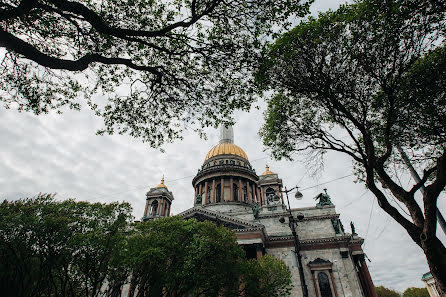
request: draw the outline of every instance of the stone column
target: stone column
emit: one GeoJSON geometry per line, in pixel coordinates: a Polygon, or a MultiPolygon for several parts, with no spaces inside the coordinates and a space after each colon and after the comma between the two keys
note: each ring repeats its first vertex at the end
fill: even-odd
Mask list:
{"type": "Polygon", "coordinates": [[[250,194],[249,196],[250,191],[249,180],[246,180],[246,193],[247,197],[246,198],[246,202],[248,203],[252,202],[250,200],[250,194]]]}
{"type": "Polygon", "coordinates": [[[311,274],[312,272],[312,278],[316,294],[316,297],[320,297],[320,295],[317,281],[315,277],[315,273],[312,269],[311,274]]]}
{"type": "MultiPolygon", "coordinates": [[[[333,275],[332,269],[329,269],[330,278],[332,285],[334,293],[334,296],[337,297],[338,297],[337,289],[336,286],[333,275]]],[[[340,280],[341,282],[341,279],[340,280]]]]}
{"type": "Polygon", "coordinates": [[[260,194],[260,190],[257,186],[256,192],[257,198],[257,202],[261,205],[263,205],[260,198],[261,197],[260,194]]]}
{"type": "Polygon", "coordinates": [[[161,205],[162,207],[161,203],[162,204],[160,200],[158,198],[157,200],[158,202],[157,207],[156,214],[161,215],[161,205]]]}
{"type": "Polygon", "coordinates": [[[146,204],[144,212],[144,216],[147,216],[147,213],[149,205],[149,201],[147,200],[146,199],[146,204]]]}
{"type": "Polygon", "coordinates": [[[233,178],[231,175],[230,182],[230,189],[231,193],[230,194],[230,201],[234,201],[234,197],[233,193],[234,195],[233,186],[233,178]]]}
{"type": "Polygon", "coordinates": [[[221,202],[222,202],[226,201],[224,199],[224,179],[222,176],[221,181],[221,202]]]}
{"type": "Polygon", "coordinates": [[[256,254],[257,260],[260,260],[263,255],[262,244],[255,244],[256,250],[256,254]]]}
{"type": "Polygon", "coordinates": [[[163,199],[162,206],[161,211],[160,209],[160,214],[161,216],[165,216],[166,212],[166,200],[163,199]]]}
{"type": "Polygon", "coordinates": [[[243,193],[242,184],[242,180],[239,176],[238,181],[239,179],[239,202],[242,202],[243,200],[243,193]]]}
{"type": "Polygon", "coordinates": [[[264,205],[265,204],[264,195],[264,190],[262,186],[260,189],[260,195],[261,205],[264,205]]]}
{"type": "Polygon", "coordinates": [[[211,202],[215,203],[216,201],[216,182],[214,178],[212,182],[212,187],[211,202]]]}
{"type": "Polygon", "coordinates": [[[204,196],[202,200],[202,204],[204,205],[208,202],[206,202],[207,198],[208,185],[208,181],[206,181],[205,184],[205,192],[204,196]]]}
{"type": "Polygon", "coordinates": [[[170,216],[170,204],[168,204],[168,212],[167,216],[170,216]]]}

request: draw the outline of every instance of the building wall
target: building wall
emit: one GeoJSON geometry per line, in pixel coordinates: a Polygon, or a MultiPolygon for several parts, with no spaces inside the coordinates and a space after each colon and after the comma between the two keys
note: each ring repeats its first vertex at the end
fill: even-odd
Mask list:
{"type": "MultiPolygon", "coordinates": [[[[363,295],[353,260],[349,253],[348,258],[342,258],[341,253],[341,248],[332,248],[305,250],[301,251],[305,278],[310,297],[317,296],[313,279],[310,268],[308,264],[318,258],[320,258],[333,263],[332,272],[334,283],[338,296],[353,297],[359,297],[363,295]]],[[[262,207],[260,211],[258,220],[254,218],[251,206],[241,204],[223,204],[211,206],[207,206],[206,209],[217,211],[230,216],[253,223],[262,224],[265,228],[265,234],[269,237],[291,236],[291,232],[289,227],[286,209],[280,205],[273,207],[262,207]],[[278,221],[281,216],[286,217],[286,222],[282,224],[278,221]]],[[[309,241],[314,240],[335,238],[339,236],[344,236],[344,233],[338,234],[334,230],[331,219],[338,217],[334,206],[326,206],[322,207],[313,207],[297,209],[292,210],[293,215],[304,214],[304,220],[299,222],[296,230],[300,240],[309,241]]],[[[298,297],[302,296],[302,290],[300,284],[299,272],[293,246],[287,246],[283,247],[267,247],[265,250],[266,253],[273,256],[278,259],[282,259],[291,270],[292,274],[292,279],[294,286],[291,297],[298,297]]]]}

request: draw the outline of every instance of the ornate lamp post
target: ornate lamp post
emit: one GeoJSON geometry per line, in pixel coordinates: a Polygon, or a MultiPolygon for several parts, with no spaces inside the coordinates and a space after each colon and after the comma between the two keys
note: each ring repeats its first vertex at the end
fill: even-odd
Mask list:
{"type": "MultiPolygon", "coordinates": [[[[304,217],[301,213],[295,219],[291,211],[289,199],[288,194],[291,190],[297,189],[297,191],[295,195],[296,199],[301,199],[303,195],[298,190],[297,185],[289,190],[285,186],[285,191],[280,191],[287,194],[286,195],[288,206],[288,212],[289,226],[291,230],[294,241],[295,253],[297,257],[300,280],[302,288],[303,297],[308,297],[308,289],[305,280],[303,268],[302,263],[300,251],[300,244],[298,236],[296,232],[297,221],[302,221],[304,217]]],[[[285,218],[282,217],[278,220],[282,223],[285,223],[285,218]]]]}

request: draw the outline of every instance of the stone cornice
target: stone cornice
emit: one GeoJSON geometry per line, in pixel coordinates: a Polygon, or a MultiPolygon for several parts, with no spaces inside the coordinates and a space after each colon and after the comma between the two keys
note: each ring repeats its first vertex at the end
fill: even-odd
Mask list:
{"type": "MultiPolygon", "coordinates": [[[[314,216],[304,217],[305,218],[301,221],[319,220],[335,218],[339,218],[340,214],[325,214],[323,215],[314,216]]],[[[278,213],[266,214],[261,214],[259,215],[259,219],[267,218],[280,217],[284,216],[288,216],[288,212],[282,212],[278,213]]]]}
{"type": "Polygon", "coordinates": [[[225,175],[229,176],[231,175],[238,176],[238,174],[243,174],[247,177],[251,178],[255,183],[258,179],[257,174],[252,170],[246,167],[234,164],[225,164],[223,165],[219,165],[211,166],[202,170],[194,177],[192,181],[192,185],[195,186],[199,182],[207,178],[211,175],[212,176],[216,174],[220,176],[225,176],[225,175]]]}
{"type": "Polygon", "coordinates": [[[210,217],[211,218],[218,218],[221,220],[245,226],[247,227],[243,229],[235,229],[237,232],[242,231],[251,231],[260,230],[264,229],[264,226],[260,224],[254,223],[228,216],[218,212],[211,211],[201,207],[193,207],[177,215],[184,217],[187,217],[191,216],[196,213],[199,213],[210,217]]]}
{"type": "MultiPolygon", "coordinates": [[[[353,244],[353,245],[358,244],[362,244],[364,241],[364,239],[359,237],[355,238],[352,238],[352,237],[348,235],[343,235],[345,236],[340,236],[324,238],[310,239],[303,239],[305,240],[300,239],[299,242],[302,244],[307,244],[328,243],[336,243],[334,242],[353,244]]],[[[268,236],[267,239],[268,242],[289,241],[293,241],[293,237],[294,236],[291,235],[287,236],[268,236]]]]}

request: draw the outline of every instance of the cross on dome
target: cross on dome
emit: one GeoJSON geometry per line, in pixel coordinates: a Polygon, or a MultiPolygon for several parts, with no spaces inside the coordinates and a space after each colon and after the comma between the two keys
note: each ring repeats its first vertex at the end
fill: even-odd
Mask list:
{"type": "Polygon", "coordinates": [[[155,187],[157,188],[166,188],[167,190],[167,187],[164,183],[164,174],[161,180],[161,183],[160,184],[155,187]]]}

